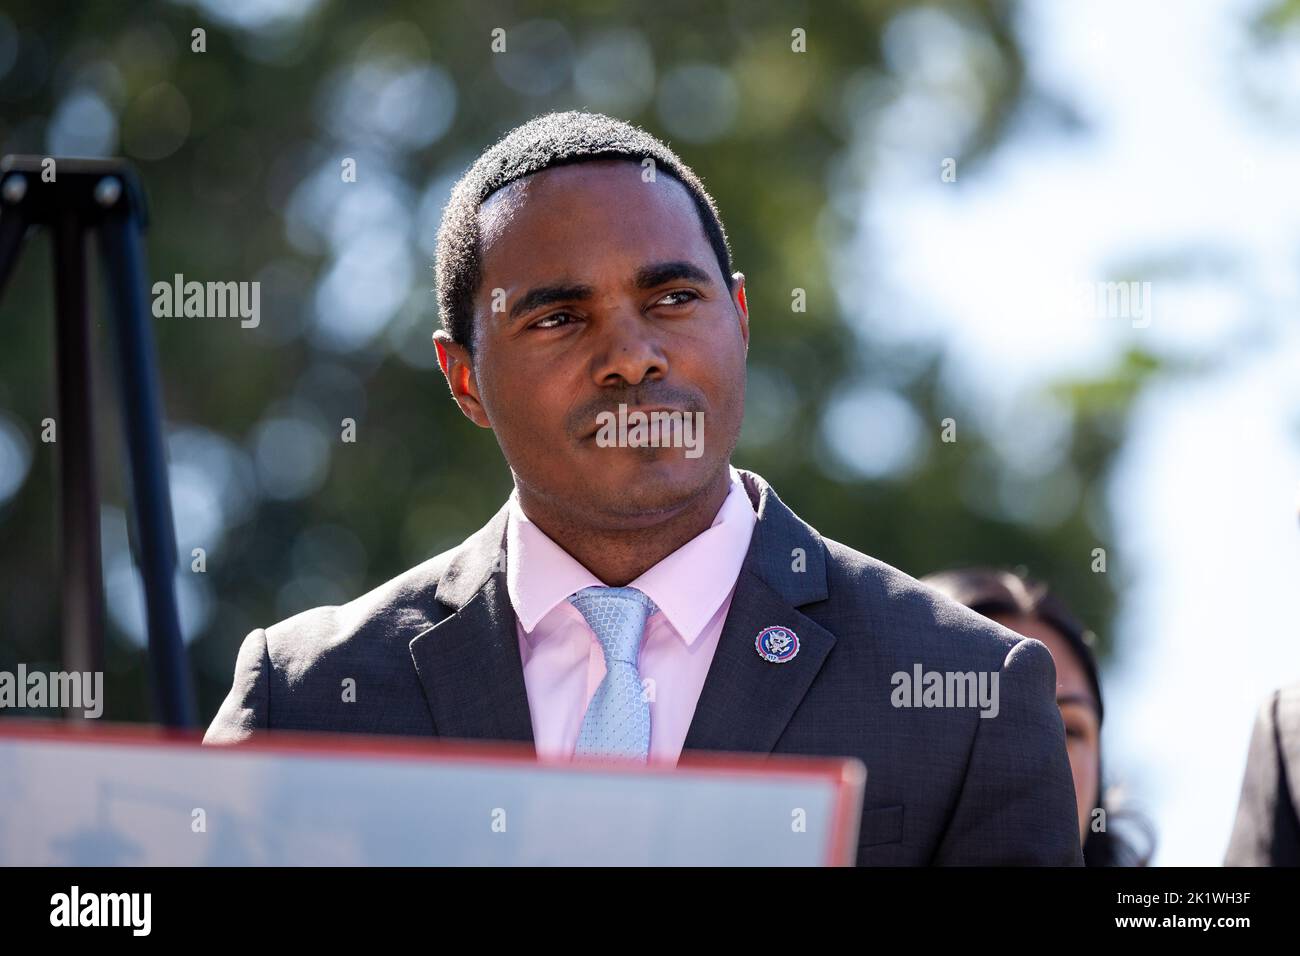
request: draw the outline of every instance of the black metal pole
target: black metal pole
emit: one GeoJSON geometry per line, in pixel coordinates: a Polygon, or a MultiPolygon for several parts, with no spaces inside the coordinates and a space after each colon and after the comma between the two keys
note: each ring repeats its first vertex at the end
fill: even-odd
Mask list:
{"type": "Polygon", "coordinates": [[[3,211],[4,200],[0,197],[0,295],[2,295],[8,280],[17,261],[28,227],[25,217],[15,208],[3,211]]]}
{"type": "Polygon", "coordinates": [[[193,727],[196,719],[187,658],[180,630],[175,587],[176,547],[163,434],[158,372],[149,319],[143,251],[137,223],[128,209],[108,213],[99,230],[106,290],[113,316],[112,327],[117,352],[121,410],[131,466],[132,492],[141,570],[146,600],[153,696],[159,721],[171,727],[193,727]]]}
{"type": "Polygon", "coordinates": [[[148,217],[143,192],[130,166],[118,160],[60,159],[38,156],[4,156],[0,164],[0,292],[4,288],[29,227],[47,225],[53,232],[56,293],[58,396],[57,443],[60,447],[63,553],[64,667],[79,670],[103,670],[103,590],[94,452],[93,399],[85,233],[93,229],[99,233],[112,337],[115,345],[123,425],[131,471],[132,541],[144,586],[154,711],[160,722],[173,727],[194,727],[195,710],[186,653],[180,630],[174,578],[177,558],[162,428],[159,382],[147,302],[142,232],[148,217]],[[57,182],[43,177],[52,168],[59,170],[57,182]]]}
{"type": "MultiPolygon", "coordinates": [[[[55,423],[55,443],[61,454],[60,476],[63,597],[63,666],[70,671],[103,671],[102,614],[103,600],[98,499],[96,480],[90,321],[88,307],[85,229],[74,212],[66,212],[53,223],[58,392],[58,416],[55,423]]],[[[68,715],[76,720],[83,712],[72,708],[68,715]]]]}

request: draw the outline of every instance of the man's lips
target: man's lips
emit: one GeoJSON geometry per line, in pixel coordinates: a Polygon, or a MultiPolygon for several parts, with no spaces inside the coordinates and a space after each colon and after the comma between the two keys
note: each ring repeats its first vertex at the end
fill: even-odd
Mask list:
{"type": "MultiPolygon", "coordinates": [[[[694,414],[692,411],[681,407],[661,405],[653,406],[626,406],[625,418],[631,425],[633,414],[638,412],[647,416],[647,423],[652,413],[679,413],[683,416],[694,414]]],[[[593,417],[593,424],[589,432],[582,436],[583,440],[588,440],[595,437],[603,426],[597,419],[606,412],[613,415],[617,424],[620,413],[618,407],[611,409],[603,409],[593,417]]]]}

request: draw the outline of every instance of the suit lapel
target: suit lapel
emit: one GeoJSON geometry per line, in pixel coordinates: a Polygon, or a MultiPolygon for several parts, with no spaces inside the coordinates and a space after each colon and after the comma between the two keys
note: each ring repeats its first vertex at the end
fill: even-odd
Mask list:
{"type": "Polygon", "coordinates": [[[800,611],[800,607],[825,600],[828,594],[824,546],[816,532],[793,514],[762,479],[752,473],[740,471],[747,491],[759,512],[747,556],[739,576],[729,612],[684,744],[684,750],[770,753],[810,687],[835,642],[835,636],[800,611]],[[754,640],[764,627],[783,626],[795,632],[800,644],[798,654],[786,663],[774,664],[759,656],[754,640]]]}
{"type": "Polygon", "coordinates": [[[507,740],[533,743],[533,735],[513,610],[507,592],[502,560],[507,509],[503,507],[488,525],[465,542],[452,558],[438,587],[437,600],[455,611],[411,640],[410,652],[439,736],[446,738],[507,740]]]}
{"type": "Polygon", "coordinates": [[[832,634],[794,608],[752,571],[742,570],[729,613],[684,743],[684,750],[770,753],[817,674],[836,640],[832,634]],[[758,655],[754,639],[764,628],[779,625],[796,633],[800,647],[794,659],[782,664],[772,664],[758,655]]]}

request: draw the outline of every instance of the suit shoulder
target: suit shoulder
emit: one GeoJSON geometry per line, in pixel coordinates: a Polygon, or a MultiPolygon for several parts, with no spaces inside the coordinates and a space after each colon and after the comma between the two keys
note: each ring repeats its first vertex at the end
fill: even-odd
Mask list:
{"type": "Polygon", "coordinates": [[[825,538],[830,605],[846,605],[866,615],[871,637],[910,655],[922,653],[952,660],[959,666],[997,668],[1026,638],[971,610],[897,568],[836,541],[825,538]]]}
{"type": "Polygon", "coordinates": [[[1272,702],[1275,706],[1275,721],[1281,735],[1300,738],[1300,682],[1280,688],[1274,693],[1272,702]]]}
{"type": "Polygon", "coordinates": [[[381,645],[399,646],[402,654],[410,640],[445,617],[449,610],[437,600],[437,589],[456,549],[451,549],[429,559],[342,605],[316,607],[299,612],[265,629],[267,652],[272,662],[290,681],[326,655],[363,644],[367,650],[379,650],[381,645]]]}
{"type": "MultiPolygon", "coordinates": [[[[1286,759],[1293,754],[1300,754],[1300,684],[1292,684],[1274,690],[1259,707],[1256,714],[1256,732],[1264,734],[1272,739],[1274,748],[1286,759]]],[[[1293,756],[1290,761],[1299,763],[1293,756]]]]}

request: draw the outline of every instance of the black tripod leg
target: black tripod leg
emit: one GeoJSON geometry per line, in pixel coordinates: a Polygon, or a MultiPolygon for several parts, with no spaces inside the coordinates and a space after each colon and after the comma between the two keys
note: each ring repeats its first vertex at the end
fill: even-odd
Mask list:
{"type": "MultiPolygon", "coordinates": [[[[91,336],[87,299],[86,239],[81,223],[70,214],[54,223],[54,261],[57,341],[58,413],[56,443],[63,457],[60,472],[63,596],[63,667],[73,671],[103,671],[102,615],[103,601],[98,500],[95,461],[91,336]]],[[[68,717],[81,719],[82,710],[69,710],[68,717]]]]}
{"type": "Polygon", "coordinates": [[[117,355],[121,405],[131,467],[132,492],[140,552],[138,558],[145,590],[154,700],[159,722],[172,727],[193,727],[195,720],[187,660],[179,625],[175,588],[176,546],[160,412],[159,382],[148,311],[142,244],[135,221],[127,216],[109,215],[100,227],[101,250],[117,355]]]}
{"type": "Polygon", "coordinates": [[[16,209],[11,208],[5,211],[0,211],[0,294],[2,294],[19,255],[28,224],[16,209]]]}

